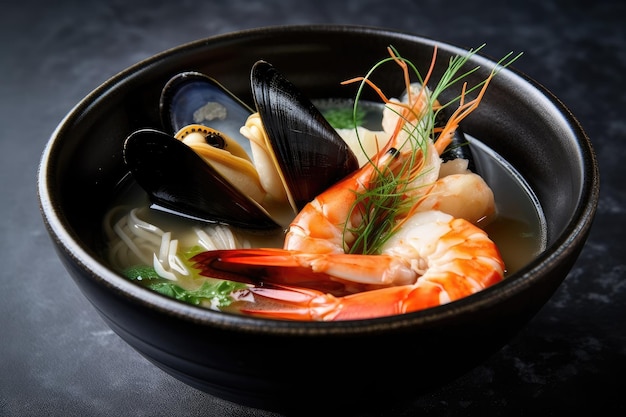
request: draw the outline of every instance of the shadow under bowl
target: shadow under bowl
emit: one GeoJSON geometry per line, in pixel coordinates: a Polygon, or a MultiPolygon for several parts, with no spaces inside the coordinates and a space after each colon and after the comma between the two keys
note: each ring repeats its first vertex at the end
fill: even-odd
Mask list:
{"type": "MultiPolygon", "coordinates": [[[[122,158],[122,142],[134,130],[149,127],[160,129],[158,104],[160,91],[173,74],[193,70],[210,75],[250,104],[249,70],[259,58],[272,63],[310,98],[340,97],[353,98],[355,90],[339,86],[340,81],[362,74],[385,55],[390,44],[419,68],[428,68],[434,44],[438,46],[437,75],[451,56],[467,53],[461,48],[410,34],[375,28],[328,26],[298,26],[255,29],[208,38],[174,48],[136,64],[111,78],[82,100],[56,128],[43,154],[38,177],[38,191],[43,218],[60,258],[78,286],[112,329],[136,350],[167,373],[200,390],[237,403],[272,410],[317,410],[330,403],[346,407],[371,408],[411,399],[456,378],[485,360],[510,340],[548,300],[570,270],[586,240],[597,205],[599,189],[598,166],[589,140],[569,110],[553,95],[530,78],[512,69],[503,70],[492,82],[478,110],[465,120],[462,129],[496,151],[521,172],[540,202],[546,219],[547,247],[533,261],[498,284],[470,297],[439,307],[408,314],[367,320],[340,322],[290,322],[247,317],[211,311],[169,299],[130,282],[109,268],[103,256],[99,225],[127,171],[122,158]]],[[[495,63],[489,57],[476,54],[467,65],[482,67],[468,81],[483,80],[495,63]]],[[[376,80],[383,91],[402,92],[404,82],[401,78],[376,80]]]]}

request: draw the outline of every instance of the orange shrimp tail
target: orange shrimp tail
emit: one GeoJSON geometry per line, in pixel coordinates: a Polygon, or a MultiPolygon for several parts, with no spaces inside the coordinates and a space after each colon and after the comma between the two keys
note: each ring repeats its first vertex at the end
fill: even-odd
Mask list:
{"type": "Polygon", "coordinates": [[[337,308],[340,299],[321,291],[311,289],[281,285],[277,285],[272,287],[254,287],[249,290],[258,298],[269,300],[271,303],[258,303],[254,305],[266,307],[250,308],[242,308],[242,312],[260,317],[289,320],[318,321],[323,320],[327,320],[328,315],[333,313],[337,308]]]}
{"type": "Polygon", "coordinates": [[[332,280],[326,273],[313,271],[309,266],[303,266],[297,256],[293,256],[298,252],[282,249],[263,248],[255,249],[215,250],[201,253],[191,258],[194,263],[193,267],[197,269],[200,275],[213,278],[222,279],[251,284],[270,284],[295,286],[322,291],[338,295],[342,295],[362,289],[355,284],[349,284],[350,288],[344,283],[332,280]]]}
{"type": "Polygon", "coordinates": [[[410,285],[385,288],[351,295],[341,298],[341,305],[332,318],[334,320],[345,320],[364,319],[388,316],[412,312],[441,305],[439,295],[442,291],[440,287],[427,283],[417,285],[410,285]]]}
{"type": "Polygon", "coordinates": [[[260,264],[248,261],[243,263],[242,259],[251,259],[255,257],[271,257],[275,258],[278,264],[286,264],[290,258],[284,255],[286,251],[278,249],[235,249],[233,250],[215,250],[203,252],[196,255],[190,259],[194,263],[193,267],[199,270],[199,274],[208,277],[223,279],[232,279],[241,282],[251,282],[253,277],[261,272],[257,266],[260,264]]]}
{"type": "Polygon", "coordinates": [[[250,290],[257,296],[271,301],[269,308],[245,308],[244,312],[258,316],[277,319],[294,320],[311,320],[324,321],[357,320],[395,315],[416,311],[440,305],[440,294],[443,290],[437,285],[426,282],[418,285],[410,285],[387,288],[363,292],[342,297],[337,297],[314,290],[284,286],[273,288],[254,288],[250,290]]]}

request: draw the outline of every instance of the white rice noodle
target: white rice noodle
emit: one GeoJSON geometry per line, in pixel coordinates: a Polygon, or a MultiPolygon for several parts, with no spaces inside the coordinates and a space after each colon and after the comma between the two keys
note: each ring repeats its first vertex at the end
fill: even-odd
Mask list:
{"type": "Polygon", "coordinates": [[[158,257],[159,262],[162,264],[168,259],[168,253],[170,248],[171,232],[167,232],[165,233],[164,233],[161,240],[159,252],[158,257]]]}
{"type": "Polygon", "coordinates": [[[227,249],[234,249],[251,246],[247,240],[240,241],[229,227],[222,225],[214,225],[203,229],[199,228],[193,228],[198,238],[198,243],[208,250],[227,249]]]}
{"type": "MultiPolygon", "coordinates": [[[[110,210],[105,217],[104,232],[109,238],[110,245],[108,253],[110,264],[120,271],[131,266],[141,264],[148,265],[152,264],[157,274],[163,278],[175,281],[180,277],[187,276],[191,274],[178,254],[179,239],[172,239],[172,232],[165,232],[156,225],[141,219],[138,215],[139,208],[129,209],[121,206],[110,210]],[[114,223],[114,219],[118,217],[121,210],[127,213],[114,223]]],[[[208,250],[246,248],[252,247],[249,241],[237,237],[230,227],[223,225],[211,225],[203,228],[193,227],[196,237],[196,244],[208,250]]]]}
{"type": "Polygon", "coordinates": [[[109,241],[113,240],[117,234],[114,230],[115,223],[114,219],[116,218],[117,213],[122,212],[126,212],[128,209],[128,207],[122,206],[116,206],[107,212],[104,218],[103,223],[103,230],[106,236],[109,241]]]}
{"type": "Polygon", "coordinates": [[[125,232],[125,226],[127,226],[127,217],[124,217],[118,221],[113,228],[118,237],[124,242],[131,251],[138,259],[144,263],[149,264],[150,262],[150,258],[146,256],[136,243],[132,236],[131,236],[125,232]]]}
{"type": "Polygon", "coordinates": [[[177,278],[175,274],[169,271],[165,270],[165,269],[155,253],[153,256],[153,266],[157,274],[161,277],[169,280],[176,281],[177,281],[177,278]]]}
{"type": "Polygon", "coordinates": [[[217,247],[211,238],[206,232],[205,230],[198,228],[194,228],[195,233],[198,237],[198,241],[202,247],[203,246],[206,250],[214,250],[218,249],[217,247]]]}
{"type": "Polygon", "coordinates": [[[189,272],[177,254],[178,244],[178,240],[170,240],[170,246],[168,256],[168,263],[171,269],[185,276],[189,275],[189,272]]]}
{"type": "Polygon", "coordinates": [[[130,211],[128,216],[132,223],[129,223],[129,227],[131,227],[133,232],[135,236],[140,237],[152,242],[156,245],[159,244],[160,240],[164,233],[161,229],[154,225],[146,222],[138,218],[136,214],[137,208],[130,211]]]}
{"type": "Polygon", "coordinates": [[[158,275],[166,279],[176,281],[177,279],[176,272],[182,275],[189,275],[189,272],[180,259],[177,254],[178,240],[171,240],[171,231],[163,233],[159,250],[159,255],[154,254],[153,259],[153,266],[158,275]]]}

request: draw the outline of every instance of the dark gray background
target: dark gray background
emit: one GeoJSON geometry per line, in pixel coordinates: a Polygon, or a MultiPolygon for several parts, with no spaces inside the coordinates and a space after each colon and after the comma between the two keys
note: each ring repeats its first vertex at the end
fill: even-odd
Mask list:
{"type": "MultiPolygon", "coordinates": [[[[389,408],[388,416],[488,416],[563,415],[569,413],[625,411],[623,390],[617,386],[626,373],[626,269],[624,245],[626,99],[626,3],[618,1],[573,2],[564,0],[498,1],[317,0],[313,1],[187,1],[164,2],[119,0],[95,2],[26,0],[0,6],[0,206],[2,279],[0,283],[0,415],[103,416],[140,415],[278,416],[258,410],[240,407],[192,389],[154,367],[123,342],[104,323],[71,281],[56,256],[37,209],[36,172],[42,149],[53,130],[72,106],[106,79],[126,67],[163,50],[201,38],[247,28],[273,25],[323,23],[377,26],[406,31],[473,48],[485,42],[492,57],[523,50],[524,56],[514,65],[556,94],[581,122],[594,144],[601,165],[602,191],[596,221],[580,259],[549,303],[508,346],[460,379],[428,395],[416,397],[410,409],[389,408]]],[[[304,357],[301,366],[294,367],[294,379],[310,377],[304,357]]],[[[429,360],[405,352],[407,361],[429,360]]]]}

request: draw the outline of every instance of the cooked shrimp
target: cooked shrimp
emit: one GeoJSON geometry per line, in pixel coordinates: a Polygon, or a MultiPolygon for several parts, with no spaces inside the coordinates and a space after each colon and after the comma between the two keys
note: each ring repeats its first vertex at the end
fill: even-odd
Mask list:
{"type": "Polygon", "coordinates": [[[373,177],[385,171],[392,172],[399,167],[398,151],[394,148],[390,148],[387,152],[380,156],[378,165],[368,164],[361,168],[356,173],[337,183],[321,194],[303,208],[291,223],[284,242],[284,249],[310,253],[344,253],[347,247],[351,246],[355,239],[354,234],[349,231],[362,222],[362,210],[358,208],[357,196],[372,186],[371,182],[373,177]]]}
{"type": "MultiPolygon", "coordinates": [[[[420,89],[411,83],[406,62],[397,58],[390,49],[391,56],[403,70],[407,95],[406,102],[390,101],[369,79],[357,78],[349,81],[362,80],[372,86],[396,117],[387,116],[387,120],[395,120],[395,126],[392,130],[388,124],[385,130],[392,132],[386,145],[375,158],[351,176],[330,188],[304,207],[292,222],[285,238],[284,249],[313,253],[333,253],[354,252],[353,245],[356,239],[355,231],[363,232],[359,225],[371,226],[364,220],[362,215],[371,215],[372,207],[383,206],[382,213],[386,218],[391,212],[401,210],[400,205],[412,205],[411,211],[423,211],[431,208],[449,210],[455,215],[474,222],[492,215],[494,211],[493,197],[488,186],[477,179],[475,174],[461,178],[472,187],[465,190],[450,184],[450,178],[438,180],[441,163],[440,156],[450,142],[459,122],[470,114],[478,105],[489,83],[491,75],[486,81],[475,99],[467,102],[461,97],[460,105],[440,131],[437,141],[433,142],[430,134],[434,127],[433,104],[436,100],[425,87],[420,89]],[[376,181],[388,174],[397,177],[373,194],[382,194],[382,198],[367,206],[370,197],[366,192],[378,186],[376,181]],[[479,199],[481,204],[468,213],[462,202],[469,198],[479,199]],[[389,153],[392,149],[397,161],[394,167],[389,166],[389,153]],[[480,190],[480,194],[470,195],[473,190],[480,190]]],[[[434,65],[435,50],[431,67],[423,83],[427,82],[434,65]]],[[[377,222],[392,224],[387,218],[373,220],[377,222]]]]}
{"type": "MultiPolygon", "coordinates": [[[[501,280],[504,273],[504,265],[497,248],[484,231],[472,223],[491,214],[493,197],[487,193],[476,213],[466,211],[456,200],[467,199],[468,195],[455,193],[447,177],[439,178],[441,162],[440,155],[449,143],[460,121],[476,109],[493,74],[484,82],[476,98],[466,103],[464,86],[459,106],[442,129],[437,130],[438,138],[433,144],[434,121],[433,112],[434,99],[426,89],[411,90],[406,62],[397,58],[391,50],[392,57],[403,69],[408,95],[407,103],[392,103],[398,117],[388,142],[370,162],[308,203],[293,220],[287,233],[283,249],[260,249],[204,252],[192,259],[203,275],[250,281],[259,278],[264,285],[249,288],[253,294],[282,302],[285,308],[245,309],[246,312],[278,318],[308,320],[334,320],[367,318],[414,311],[452,301],[480,290],[501,280]],[[468,219],[457,218],[438,209],[450,210],[468,219]]],[[[457,174],[478,187],[487,187],[470,174],[457,174]]],[[[368,79],[359,78],[374,88],[386,104],[391,102],[368,79]]]]}
{"type": "Polygon", "coordinates": [[[243,264],[249,267],[256,265],[262,268],[271,264],[273,277],[288,281],[290,273],[298,268],[309,269],[309,280],[313,274],[339,282],[357,283],[368,290],[344,296],[335,296],[326,291],[296,286],[296,281],[272,286],[272,277],[267,277],[270,286],[250,288],[253,294],[280,302],[285,308],[245,308],[244,312],[275,318],[305,320],[333,320],[362,319],[410,312],[444,304],[472,294],[498,282],[503,278],[504,265],[496,246],[483,230],[462,219],[457,219],[439,211],[416,212],[383,247],[380,255],[312,254],[281,250],[223,251],[215,259],[207,259],[208,253],[196,260],[207,266],[216,263],[215,268],[222,269],[243,264]]]}
{"type": "Polygon", "coordinates": [[[308,320],[336,320],[366,318],[413,311],[446,303],[476,292],[502,279],[505,268],[497,248],[484,231],[472,224],[493,213],[493,197],[489,188],[479,176],[471,173],[448,175],[437,181],[414,207],[410,215],[400,221],[400,225],[380,249],[380,254],[347,254],[357,237],[346,231],[363,221],[360,210],[353,210],[358,194],[371,186],[372,172],[395,172],[403,160],[396,149],[392,148],[381,156],[378,169],[368,165],[323,193],[305,207],[292,223],[285,240],[284,249],[263,249],[212,251],[201,254],[192,259],[202,275],[248,282],[260,277],[265,285],[249,288],[253,294],[282,302],[285,307],[271,310],[243,309],[248,313],[276,318],[308,320]],[[457,212],[468,219],[456,218],[433,208],[457,212]],[[474,197],[476,189],[487,195],[474,197]],[[481,203],[472,207],[472,198],[481,203]]]}
{"type": "Polygon", "coordinates": [[[456,218],[461,218],[483,227],[492,221],[496,213],[496,207],[493,192],[481,176],[470,172],[462,174],[453,174],[439,178],[417,204],[416,211],[438,210],[451,215],[456,218]]]}

